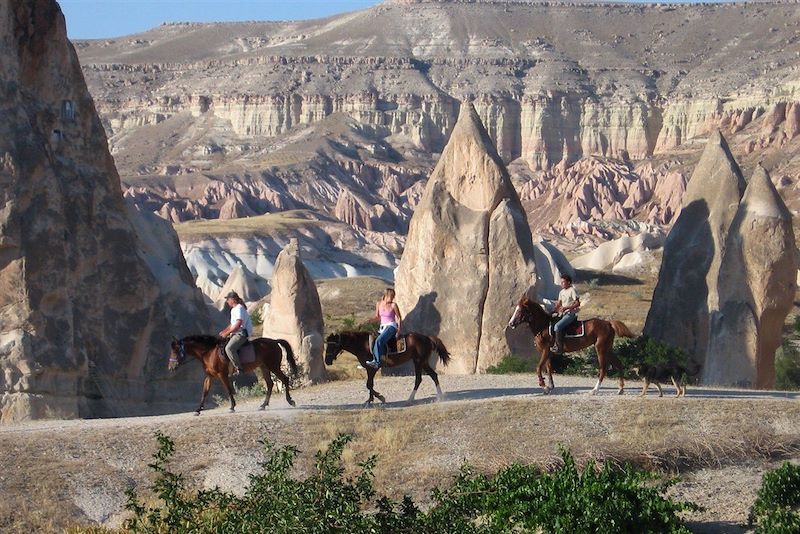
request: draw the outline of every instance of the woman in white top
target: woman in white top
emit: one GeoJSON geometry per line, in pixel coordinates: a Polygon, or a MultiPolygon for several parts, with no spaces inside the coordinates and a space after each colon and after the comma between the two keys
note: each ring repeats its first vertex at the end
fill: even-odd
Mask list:
{"type": "Polygon", "coordinates": [[[572,278],[568,275],[562,275],[560,283],[562,289],[559,291],[559,298],[555,306],[555,314],[560,315],[560,319],[556,322],[553,328],[555,340],[551,351],[556,354],[563,352],[563,342],[564,332],[567,327],[577,319],[577,313],[580,307],[580,300],[576,290],[572,284],[572,278]]]}
{"type": "Polygon", "coordinates": [[[253,326],[246,308],[243,301],[234,290],[226,294],[226,303],[231,309],[230,322],[229,326],[222,330],[218,335],[224,338],[230,336],[225,348],[225,352],[234,366],[234,375],[238,375],[241,369],[241,365],[238,355],[238,349],[248,340],[248,336],[253,333],[253,326]]]}

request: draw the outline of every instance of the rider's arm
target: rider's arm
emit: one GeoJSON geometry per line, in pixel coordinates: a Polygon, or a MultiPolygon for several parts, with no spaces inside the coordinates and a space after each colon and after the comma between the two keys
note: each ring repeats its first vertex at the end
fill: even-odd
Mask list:
{"type": "Polygon", "coordinates": [[[580,302],[579,298],[575,298],[577,299],[568,307],[564,309],[568,310],[577,310],[580,306],[580,302]]]}
{"type": "Polygon", "coordinates": [[[393,303],[393,306],[395,313],[397,324],[397,336],[399,337],[402,324],[402,318],[398,305],[395,303],[393,303]]]}
{"type": "Polygon", "coordinates": [[[380,315],[379,310],[380,302],[376,302],[375,309],[375,314],[373,318],[374,319],[380,320],[380,315]]]}

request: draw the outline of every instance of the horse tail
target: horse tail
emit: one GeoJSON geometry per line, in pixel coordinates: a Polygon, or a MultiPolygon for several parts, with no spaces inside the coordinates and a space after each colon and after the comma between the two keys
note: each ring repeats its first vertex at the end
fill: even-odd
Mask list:
{"type": "Polygon", "coordinates": [[[615,320],[611,320],[613,321],[609,321],[613,329],[617,336],[631,338],[636,337],[625,324],[621,321],[615,320]]]}
{"type": "Polygon", "coordinates": [[[282,339],[277,339],[276,342],[285,350],[287,359],[292,377],[297,377],[298,373],[298,369],[297,364],[294,358],[294,354],[290,344],[286,340],[282,339]]]}
{"type": "Polygon", "coordinates": [[[429,338],[433,343],[438,353],[443,365],[447,366],[451,359],[449,352],[443,343],[441,339],[435,336],[429,336],[429,338]]]}

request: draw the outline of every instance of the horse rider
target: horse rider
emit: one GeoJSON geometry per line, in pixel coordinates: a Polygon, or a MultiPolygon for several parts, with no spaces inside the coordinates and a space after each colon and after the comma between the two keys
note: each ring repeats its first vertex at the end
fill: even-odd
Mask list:
{"type": "Polygon", "coordinates": [[[234,375],[238,375],[241,370],[241,366],[238,354],[238,349],[247,342],[249,336],[253,331],[252,323],[243,301],[235,291],[230,291],[226,296],[226,303],[230,308],[230,322],[229,326],[222,330],[218,335],[223,338],[230,336],[225,347],[225,351],[229,359],[234,364],[234,375]]]}
{"type": "Polygon", "coordinates": [[[565,274],[561,276],[560,285],[562,289],[560,291],[558,301],[556,302],[553,316],[557,318],[553,328],[554,334],[554,344],[550,349],[555,354],[559,354],[563,352],[563,345],[564,333],[567,327],[577,320],[577,313],[580,307],[580,300],[576,290],[572,283],[572,279],[570,275],[565,274]]]}
{"type": "Polygon", "coordinates": [[[372,348],[373,356],[373,360],[365,363],[370,366],[377,369],[380,365],[381,357],[387,353],[388,349],[387,345],[392,336],[400,338],[400,328],[402,321],[401,314],[395,300],[395,290],[391,288],[386,288],[382,299],[376,303],[375,318],[380,318],[379,334],[372,348]]]}

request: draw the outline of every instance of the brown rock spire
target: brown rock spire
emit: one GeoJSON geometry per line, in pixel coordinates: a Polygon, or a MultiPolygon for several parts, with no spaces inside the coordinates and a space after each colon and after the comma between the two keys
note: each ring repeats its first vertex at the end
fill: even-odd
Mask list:
{"type": "Polygon", "coordinates": [[[703,364],[708,342],[710,313],[718,308],[717,282],[728,230],[737,210],[745,182],[723,136],[715,131],[709,138],[702,156],[688,184],[683,201],[683,208],[665,242],[662,262],[651,308],[645,324],[644,333],[686,350],[697,361],[703,364]]]}
{"type": "Polygon", "coordinates": [[[759,165],[750,180],[729,233],[719,275],[719,311],[713,313],[709,345],[703,377],[706,383],[770,388],[774,386],[774,354],[781,341],[783,323],[792,306],[796,289],[797,255],[791,215],[763,167],[759,165]]]}
{"type": "Polygon", "coordinates": [[[530,331],[506,332],[504,328],[518,298],[536,283],[534,249],[526,217],[508,174],[473,106],[464,104],[450,138],[429,180],[424,194],[412,218],[404,252],[396,276],[397,300],[405,319],[403,328],[440,336],[455,359],[447,371],[461,373],[479,372],[495,364],[508,354],[531,355],[533,350],[530,331]]]}

